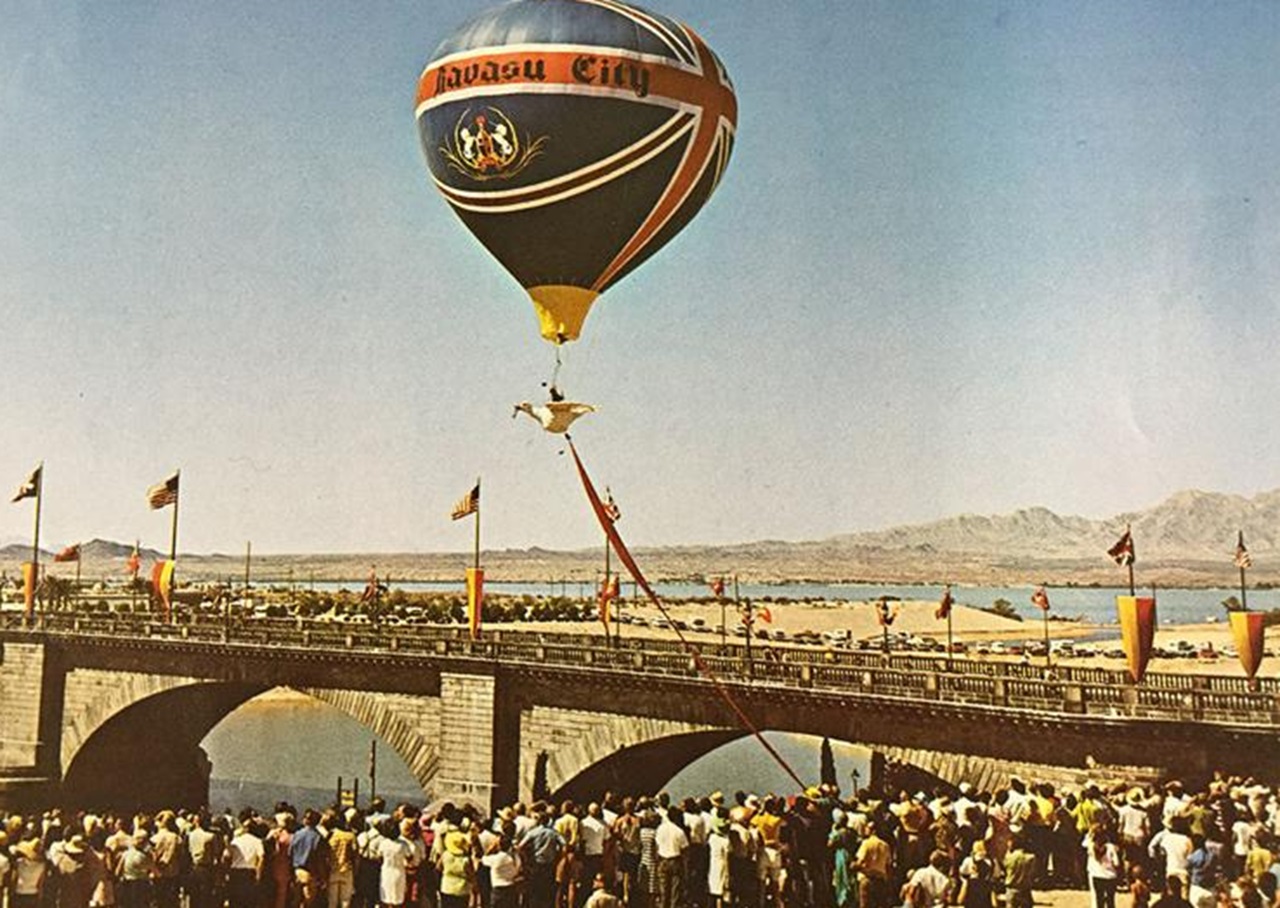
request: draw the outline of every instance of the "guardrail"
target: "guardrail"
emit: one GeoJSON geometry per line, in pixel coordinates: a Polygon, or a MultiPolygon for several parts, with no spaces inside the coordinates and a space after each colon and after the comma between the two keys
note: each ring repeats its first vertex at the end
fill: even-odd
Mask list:
{"type": "Polygon", "coordinates": [[[351,654],[396,654],[446,660],[461,659],[588,670],[626,677],[659,675],[697,681],[701,676],[698,661],[721,679],[763,690],[774,688],[905,698],[964,706],[1017,708],[1053,714],[1255,725],[1280,728],[1280,678],[1255,679],[1200,674],[1150,673],[1142,685],[1132,685],[1126,672],[1106,669],[975,660],[961,657],[908,655],[798,647],[754,649],[750,661],[743,644],[696,639],[697,661],[680,641],[634,637],[606,643],[602,635],[520,630],[510,624],[487,630],[473,641],[464,627],[431,625],[356,626],[306,619],[201,620],[174,624],[157,623],[144,616],[62,614],[43,615],[35,628],[26,628],[21,615],[0,615],[0,633],[5,639],[68,638],[108,645],[167,641],[196,645],[303,649],[351,654]]]}

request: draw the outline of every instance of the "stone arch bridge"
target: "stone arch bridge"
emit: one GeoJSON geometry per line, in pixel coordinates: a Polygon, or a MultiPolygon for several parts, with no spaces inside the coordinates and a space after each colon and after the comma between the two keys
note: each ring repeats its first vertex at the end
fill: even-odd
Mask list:
{"type": "MultiPolygon", "coordinates": [[[[558,796],[589,797],[604,789],[653,792],[690,761],[746,733],[718,690],[674,641],[632,639],[610,648],[598,637],[491,630],[474,642],[453,628],[344,629],[330,624],[294,620],[166,625],[116,618],[48,616],[42,627],[0,626],[0,807],[58,803],[125,807],[204,803],[210,766],[198,744],[215,725],[245,701],[276,686],[290,686],[332,704],[374,730],[397,751],[430,797],[462,797],[492,805],[530,797],[537,754],[547,752],[547,781],[558,796]]],[[[931,778],[993,787],[1017,772],[1060,780],[1175,775],[1196,779],[1220,767],[1274,778],[1280,767],[1280,682],[1209,676],[1152,675],[1139,687],[1117,671],[1059,668],[1048,678],[1038,666],[795,648],[766,661],[749,662],[740,646],[702,645],[702,660],[758,728],[820,735],[867,746],[882,757],[931,778]]]]}

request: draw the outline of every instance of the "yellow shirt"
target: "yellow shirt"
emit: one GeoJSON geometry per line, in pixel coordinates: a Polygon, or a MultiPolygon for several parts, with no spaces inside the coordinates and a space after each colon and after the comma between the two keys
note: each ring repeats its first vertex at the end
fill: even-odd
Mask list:
{"type": "Polygon", "coordinates": [[[859,847],[855,858],[858,868],[865,877],[881,879],[888,879],[892,857],[892,852],[889,845],[877,836],[873,835],[864,840],[859,847]]]}
{"type": "Polygon", "coordinates": [[[781,818],[765,813],[761,813],[754,817],[751,822],[753,827],[759,831],[763,844],[768,847],[777,847],[779,843],[779,832],[782,822],[781,818]]]}

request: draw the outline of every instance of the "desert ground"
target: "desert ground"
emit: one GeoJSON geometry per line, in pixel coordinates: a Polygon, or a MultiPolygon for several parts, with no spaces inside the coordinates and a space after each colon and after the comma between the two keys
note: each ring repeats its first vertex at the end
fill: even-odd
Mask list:
{"type": "MultiPolygon", "coordinates": [[[[866,602],[833,601],[816,603],[791,603],[770,606],[772,622],[756,624],[773,635],[781,629],[789,641],[769,641],[773,646],[790,646],[790,639],[805,631],[821,634],[846,630],[854,641],[880,637],[882,633],[873,604],[866,602]]],[[[1221,652],[1233,643],[1229,626],[1225,622],[1169,625],[1157,628],[1155,646],[1169,648],[1184,641],[1205,654],[1195,658],[1153,659],[1148,670],[1244,676],[1239,660],[1221,652]],[[1210,647],[1216,656],[1207,656],[1210,647]]],[[[952,611],[952,637],[970,647],[969,658],[992,659],[1022,657],[979,654],[972,651],[984,640],[1008,643],[1044,642],[1044,623],[1032,619],[1020,621],[958,604],[952,611]]],[[[936,601],[903,601],[890,631],[947,642],[946,622],[935,617],[936,601]]],[[[1055,646],[1061,641],[1113,637],[1095,645],[1101,650],[1119,648],[1119,628],[1080,621],[1050,620],[1049,637],[1055,646]]],[[[721,607],[714,603],[671,605],[666,610],[669,617],[692,625],[699,618],[711,632],[685,632],[686,639],[700,643],[719,639],[721,607]]],[[[634,606],[627,604],[622,614],[645,619],[646,624],[624,624],[621,635],[676,639],[676,631],[648,623],[663,616],[652,605],[634,606]]],[[[520,628],[595,633],[602,632],[599,623],[534,623],[520,628]]],[[[1064,664],[1122,669],[1124,659],[1100,655],[1066,659],[1064,664]]],[[[730,630],[740,623],[731,602],[724,611],[730,630]]],[[[1260,674],[1268,674],[1269,660],[1264,660],[1260,674]]]]}

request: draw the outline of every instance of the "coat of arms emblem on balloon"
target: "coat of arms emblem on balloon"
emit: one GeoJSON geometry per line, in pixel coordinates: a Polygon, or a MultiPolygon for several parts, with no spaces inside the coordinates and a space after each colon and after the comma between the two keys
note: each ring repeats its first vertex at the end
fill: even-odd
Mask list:
{"type": "Polygon", "coordinates": [[[497,107],[487,106],[478,111],[467,108],[459,118],[449,139],[440,145],[439,152],[453,169],[476,180],[509,179],[517,175],[541,152],[547,140],[546,135],[532,139],[521,137],[515,124],[497,107]]]}

